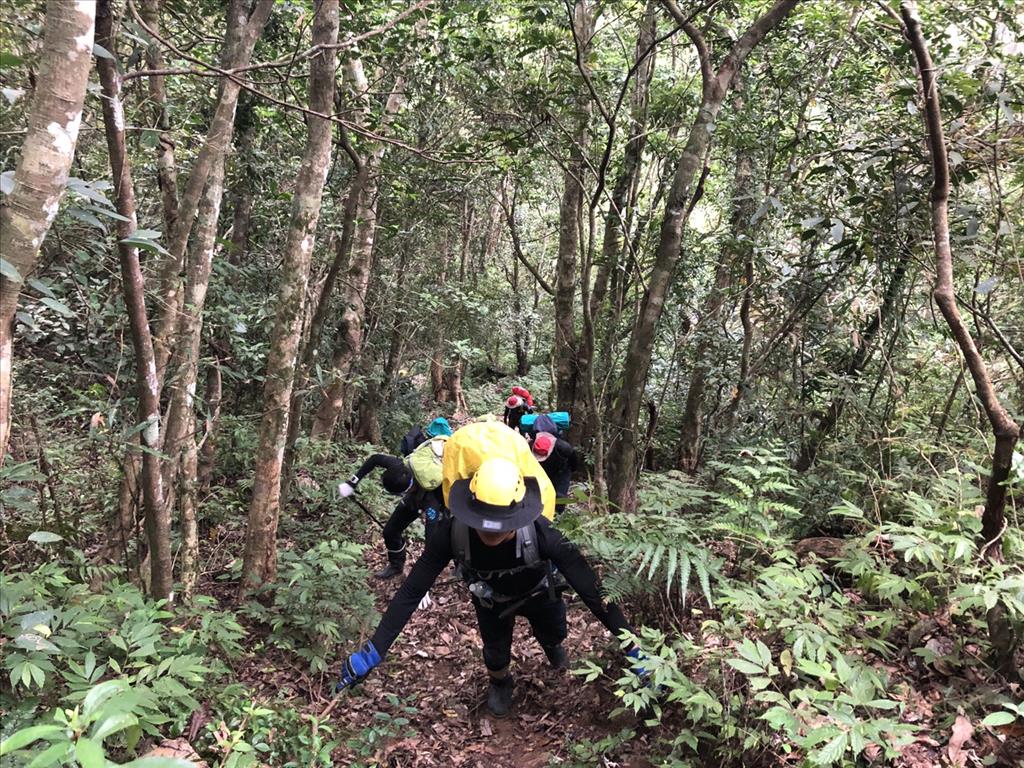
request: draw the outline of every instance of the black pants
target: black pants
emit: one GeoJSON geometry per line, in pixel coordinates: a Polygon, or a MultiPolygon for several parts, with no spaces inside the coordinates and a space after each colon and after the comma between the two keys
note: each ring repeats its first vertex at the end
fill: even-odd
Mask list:
{"type": "Polygon", "coordinates": [[[510,663],[515,616],[524,616],[529,622],[534,636],[543,648],[549,648],[559,644],[567,637],[566,605],[559,595],[553,599],[545,592],[530,599],[504,619],[499,616],[507,606],[497,602],[492,608],[483,607],[477,599],[473,597],[483,646],[484,663],[488,670],[496,672],[506,669],[510,663]]]}
{"type": "MultiPolygon", "coordinates": [[[[419,517],[419,509],[412,495],[408,495],[400,500],[385,524],[383,531],[384,542],[387,549],[388,562],[398,567],[403,567],[406,560],[406,542],[403,536],[404,531],[419,517]]],[[[441,519],[438,513],[434,511],[434,519],[429,519],[429,513],[424,518],[425,534],[428,539],[441,519]]]]}

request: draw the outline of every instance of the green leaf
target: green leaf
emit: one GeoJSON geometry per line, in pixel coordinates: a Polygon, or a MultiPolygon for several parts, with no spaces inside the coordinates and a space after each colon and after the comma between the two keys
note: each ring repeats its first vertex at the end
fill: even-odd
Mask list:
{"type": "Polygon", "coordinates": [[[843,732],[832,739],[826,746],[814,753],[812,758],[815,763],[819,765],[830,765],[840,760],[845,752],[847,745],[847,733],[843,732]]]}
{"type": "Polygon", "coordinates": [[[9,52],[5,51],[0,51],[0,68],[5,68],[14,67],[19,65],[24,62],[20,57],[9,52]]]}
{"type": "Polygon", "coordinates": [[[981,724],[987,726],[1001,726],[1008,725],[1014,722],[1016,718],[1013,713],[1005,711],[1000,711],[989,714],[981,722],[981,724]]]}
{"type": "Polygon", "coordinates": [[[100,743],[87,737],[80,737],[76,744],[75,751],[76,757],[82,768],[105,768],[106,762],[104,751],[100,743]]]}
{"type": "Polygon", "coordinates": [[[28,764],[27,768],[48,768],[55,765],[67,764],[73,751],[73,745],[67,741],[63,741],[54,744],[43,752],[39,754],[28,764]]]}
{"type": "Polygon", "coordinates": [[[111,698],[116,695],[127,691],[128,687],[127,681],[119,679],[117,680],[112,680],[101,683],[90,690],[83,701],[82,710],[83,715],[87,717],[98,709],[104,703],[111,698]]]}
{"type": "Polygon", "coordinates": [[[168,252],[159,244],[146,238],[141,237],[137,237],[133,235],[119,241],[124,244],[134,246],[141,249],[166,255],[168,252]]]}
{"type": "Polygon", "coordinates": [[[43,544],[55,543],[63,540],[63,537],[55,533],[47,531],[36,531],[29,535],[27,540],[34,543],[43,544]]]}
{"type": "Polygon", "coordinates": [[[59,653],[60,649],[51,642],[41,635],[31,632],[20,634],[15,638],[14,643],[17,647],[31,651],[42,651],[50,653],[59,653]]]}
{"type": "Polygon", "coordinates": [[[131,713],[123,712],[119,712],[111,715],[98,722],[93,731],[92,738],[101,742],[108,736],[131,727],[137,725],[138,721],[137,717],[131,713]]]}
{"type": "Polygon", "coordinates": [[[194,768],[194,764],[190,761],[175,758],[159,757],[145,757],[122,764],[122,768],[194,768]]]}
{"type": "Polygon", "coordinates": [[[56,725],[37,725],[17,731],[9,737],[0,743],[0,757],[30,744],[40,739],[46,738],[63,732],[63,727],[56,725]]]}
{"type": "Polygon", "coordinates": [[[64,304],[58,300],[48,297],[42,297],[39,302],[52,309],[65,317],[74,318],[76,314],[64,304]]]}
{"type": "Polygon", "coordinates": [[[726,663],[744,674],[753,675],[764,675],[764,669],[756,664],[740,659],[727,659],[726,663]]]}
{"type": "Polygon", "coordinates": [[[112,60],[116,60],[113,54],[105,48],[97,43],[93,43],[93,55],[97,57],[112,60]]]}
{"type": "Polygon", "coordinates": [[[0,275],[6,278],[19,283],[22,281],[22,277],[16,268],[4,258],[0,257],[0,275]]]}

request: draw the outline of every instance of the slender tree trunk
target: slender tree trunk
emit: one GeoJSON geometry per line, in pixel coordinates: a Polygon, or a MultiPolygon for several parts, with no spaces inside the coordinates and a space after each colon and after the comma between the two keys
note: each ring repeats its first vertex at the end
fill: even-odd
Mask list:
{"type": "MultiPolygon", "coordinates": [[[[1002,560],[1001,539],[1006,527],[1005,508],[1008,478],[1011,470],[1014,448],[1020,436],[1020,427],[1011,418],[1000,402],[984,361],[958,310],[953,283],[953,270],[948,217],[950,177],[935,67],[929,53],[915,3],[905,0],[900,5],[906,34],[916,59],[925,105],[924,115],[933,173],[931,196],[931,216],[937,267],[933,297],[962,353],[975,385],[976,393],[990,421],[995,441],[991,472],[988,481],[980,544],[982,556],[992,563],[1002,560]]],[[[988,611],[987,621],[997,667],[1007,678],[1020,678],[1014,663],[1015,638],[1001,602],[988,611]]]]}
{"type": "MultiPolygon", "coordinates": [[[[157,451],[160,445],[160,392],[156,372],[153,346],[145,303],[145,288],[137,248],[125,242],[137,229],[135,200],[130,166],[125,143],[125,123],[120,93],[121,85],[116,61],[99,57],[98,68],[103,93],[102,104],[108,151],[111,162],[116,209],[122,218],[117,222],[118,243],[125,303],[128,313],[136,361],[139,424],[147,424],[142,431],[141,482],[148,548],[149,586],[152,595],[159,599],[170,600],[173,584],[170,539],[170,519],[164,503],[164,493],[157,451]]],[[[116,56],[110,0],[101,0],[98,4],[97,30],[100,44],[116,56]]]]}
{"type": "MultiPolygon", "coordinates": [[[[304,405],[309,389],[309,375],[317,359],[332,296],[339,274],[350,261],[359,200],[367,180],[365,164],[344,140],[355,162],[356,173],[350,187],[344,204],[341,236],[335,240],[335,256],[324,280],[310,323],[308,335],[303,345],[291,398],[283,470],[283,493],[286,499],[290,494],[290,485],[293,475],[292,470],[296,456],[296,444],[302,425],[304,405]]],[[[344,127],[341,131],[344,137],[344,127]]]]}
{"type": "Polygon", "coordinates": [[[519,377],[529,373],[529,332],[528,321],[523,312],[523,304],[520,292],[520,265],[518,259],[513,259],[511,284],[513,295],[513,308],[514,326],[513,330],[516,361],[516,373],[519,377]]]}
{"type": "MultiPolygon", "coordinates": [[[[333,357],[329,383],[315,415],[311,431],[311,438],[327,439],[333,433],[339,417],[346,408],[345,394],[350,372],[357,361],[362,349],[366,293],[372,268],[378,208],[378,191],[380,166],[386,147],[378,143],[365,156],[366,172],[365,181],[357,198],[356,221],[347,280],[344,284],[342,300],[343,308],[338,334],[338,344],[333,357]]],[[[356,99],[362,104],[360,122],[364,122],[368,115],[369,85],[360,59],[356,58],[346,63],[346,72],[356,99]]],[[[405,81],[403,76],[398,76],[384,107],[383,122],[388,123],[398,112],[405,100],[405,81]]]]}
{"type": "MultiPolygon", "coordinates": [[[[715,272],[714,284],[706,300],[694,356],[694,364],[688,389],[678,449],[677,464],[679,469],[691,473],[696,473],[701,451],[704,398],[710,367],[710,361],[722,319],[722,312],[731,286],[734,263],[750,249],[750,242],[745,237],[754,208],[752,160],[747,149],[737,148],[733,190],[733,208],[731,226],[731,243],[721,249],[715,272]]],[[[743,110],[743,99],[738,96],[733,102],[738,113],[743,110]]]]}
{"type": "Polygon", "coordinates": [[[716,120],[731,82],[749,53],[792,9],[799,0],[779,0],[738,39],[724,59],[716,74],[711,71],[710,55],[699,32],[671,0],[667,4],[693,40],[700,56],[703,82],[702,101],[677,166],[666,204],[654,265],[631,336],[620,388],[612,414],[612,436],[608,452],[609,490],[612,502],[624,509],[632,509],[635,504],[637,425],[657,329],[666,296],[679,258],[682,232],[691,197],[709,144],[716,120]]]}
{"type": "MultiPolygon", "coordinates": [[[[324,186],[329,169],[332,141],[332,126],[329,120],[308,116],[309,133],[303,162],[297,177],[290,224],[284,251],[285,260],[275,323],[272,333],[264,391],[264,401],[255,466],[255,478],[250,506],[243,563],[243,579],[246,586],[258,585],[274,579],[277,570],[276,540],[279,512],[281,474],[289,408],[304,314],[304,300],[324,186]]],[[[335,89],[335,64],[339,25],[339,0],[322,0],[313,22],[312,43],[323,48],[310,62],[309,105],[314,112],[328,113],[333,109],[335,89]]]]}
{"type": "MultiPolygon", "coordinates": [[[[167,106],[167,98],[164,76],[160,74],[151,74],[148,79],[150,96],[156,125],[160,132],[156,149],[157,159],[157,180],[161,196],[164,231],[169,236],[174,230],[178,217],[178,196],[175,154],[175,144],[173,139],[167,106]]],[[[160,0],[141,0],[140,16],[153,31],[160,33],[160,0]]],[[[146,49],[146,65],[151,71],[158,72],[166,68],[161,45],[154,40],[146,49]]]]}
{"type": "Polygon", "coordinates": [[[255,141],[256,127],[252,99],[241,97],[236,122],[236,131],[240,131],[237,153],[239,167],[237,177],[229,193],[232,209],[231,239],[228,260],[232,265],[240,265],[249,249],[249,239],[251,222],[257,178],[252,166],[252,155],[255,141]]]}
{"type": "Polygon", "coordinates": [[[91,67],[96,6],[89,2],[70,3],[59,0],[48,0],[44,25],[43,52],[27,132],[14,177],[14,188],[0,204],[0,254],[17,274],[0,274],[0,467],[4,464],[10,432],[13,361],[13,321],[22,284],[34,270],[39,251],[58,209],[74,156],[80,125],[87,81],[91,67]]]}
{"type": "MultiPolygon", "coordinates": [[[[204,144],[194,162],[179,202],[178,214],[168,247],[168,253],[159,275],[160,314],[155,337],[157,370],[162,383],[174,341],[172,336],[178,325],[178,314],[182,305],[181,274],[189,238],[210,173],[230,150],[234,129],[235,117],[241,86],[233,80],[224,77],[220,83],[216,107],[204,144]]],[[[253,50],[274,5],[274,0],[257,0],[251,14],[245,15],[245,0],[231,0],[227,11],[226,28],[221,64],[228,69],[248,66],[253,50]]]]}
{"type": "Polygon", "coordinates": [[[187,427],[190,435],[184,442],[182,450],[180,484],[179,490],[180,500],[181,537],[182,541],[180,573],[183,593],[185,600],[190,599],[199,576],[198,497],[198,449],[194,436],[196,429],[195,413],[190,412],[187,427]]]}
{"type": "Polygon", "coordinates": [[[197,474],[198,490],[199,494],[204,495],[208,493],[211,485],[216,458],[216,442],[221,410],[222,390],[222,378],[220,362],[215,358],[213,363],[208,367],[205,391],[205,402],[207,415],[205,421],[205,427],[199,457],[197,474]]]}
{"type": "MultiPolygon", "coordinates": [[[[564,188],[559,209],[559,239],[554,298],[555,320],[553,353],[556,370],[556,406],[562,410],[574,409],[578,386],[577,340],[575,326],[575,297],[578,278],[579,234],[584,195],[583,181],[585,170],[585,155],[588,143],[588,128],[590,113],[589,98],[583,83],[579,83],[573,107],[575,128],[564,172],[564,188]]],[[[587,61],[594,29],[594,20],[585,0],[575,0],[571,20],[577,47],[577,55],[581,69],[585,74],[589,71],[587,61]]]]}
{"type": "MultiPolygon", "coordinates": [[[[181,453],[186,443],[195,444],[196,436],[189,426],[195,423],[195,394],[197,385],[203,321],[202,317],[216,250],[217,227],[223,195],[226,157],[222,155],[213,164],[200,208],[196,230],[190,250],[182,310],[178,315],[177,343],[174,347],[163,388],[171,391],[162,452],[168,457],[164,464],[165,501],[172,510],[181,453]]],[[[196,477],[183,478],[189,485],[196,486],[196,477]]]]}

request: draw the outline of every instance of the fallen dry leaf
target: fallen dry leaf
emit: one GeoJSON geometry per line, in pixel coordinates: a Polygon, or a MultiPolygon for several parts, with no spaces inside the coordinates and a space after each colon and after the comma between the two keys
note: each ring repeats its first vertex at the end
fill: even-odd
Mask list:
{"type": "Polygon", "coordinates": [[[962,715],[958,715],[952,729],[952,734],[947,748],[947,752],[951,765],[962,768],[966,765],[967,754],[963,747],[966,742],[971,739],[974,733],[974,729],[969,719],[962,715]]]}

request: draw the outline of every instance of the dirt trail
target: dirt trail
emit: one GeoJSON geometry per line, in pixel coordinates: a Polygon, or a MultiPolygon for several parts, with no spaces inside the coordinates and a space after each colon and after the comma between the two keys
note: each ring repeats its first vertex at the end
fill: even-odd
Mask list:
{"type": "MultiPolygon", "coordinates": [[[[336,706],[331,715],[341,731],[375,726],[374,712],[382,711],[408,718],[416,736],[398,737],[384,744],[373,757],[377,764],[408,767],[457,766],[468,768],[539,768],[570,757],[569,743],[583,739],[599,739],[628,725],[629,718],[621,717],[610,723],[609,714],[618,704],[605,682],[584,683],[580,677],[551,669],[524,619],[517,620],[513,649],[514,703],[512,714],[501,720],[490,715],[485,704],[487,681],[473,609],[465,585],[452,581],[451,570],[444,571],[431,595],[435,604],[425,610],[418,610],[393,646],[383,665],[358,690],[336,706]],[[398,696],[402,705],[416,707],[416,714],[403,713],[388,702],[391,695],[398,696]]],[[[614,654],[613,642],[607,631],[581,602],[569,602],[569,635],[565,645],[571,661],[597,654],[614,654]]],[[[380,611],[401,584],[401,578],[384,583],[372,581],[380,611]]],[[[373,571],[383,566],[384,560],[378,540],[368,547],[367,564],[373,571]]],[[[421,549],[419,544],[410,544],[410,566],[421,549]]]]}

